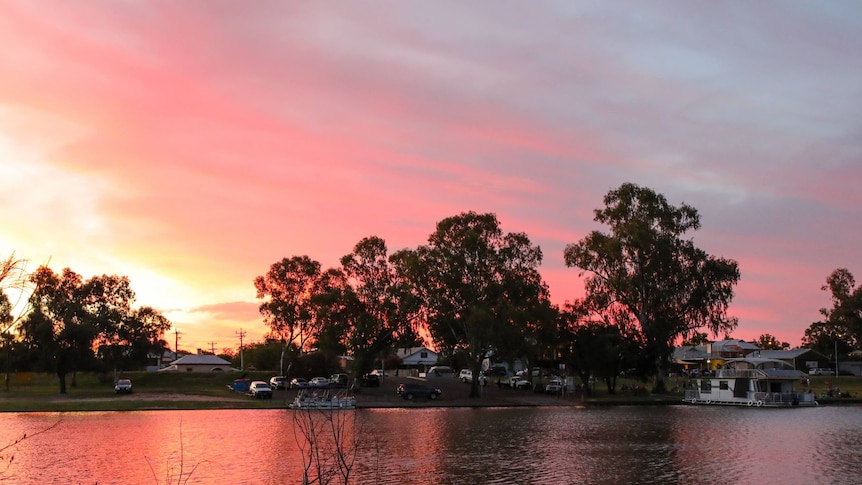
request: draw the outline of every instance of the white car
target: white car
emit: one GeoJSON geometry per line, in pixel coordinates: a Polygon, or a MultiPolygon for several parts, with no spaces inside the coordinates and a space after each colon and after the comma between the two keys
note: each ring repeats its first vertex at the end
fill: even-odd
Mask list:
{"type": "Polygon", "coordinates": [[[330,379],[323,377],[314,377],[308,382],[308,387],[315,388],[324,388],[329,387],[330,379]]]}
{"type": "MultiPolygon", "coordinates": [[[[462,369],[459,374],[459,380],[465,383],[473,381],[473,375],[472,370],[466,369],[462,369]]],[[[482,373],[479,373],[479,381],[480,385],[487,385],[488,378],[482,373]]]]}
{"type": "Polygon", "coordinates": [[[809,374],[813,376],[830,376],[834,375],[834,371],[830,369],[822,368],[814,368],[810,369],[809,374]]]}
{"type": "Polygon", "coordinates": [[[253,397],[259,399],[271,399],[273,395],[272,390],[267,382],[261,381],[253,381],[250,385],[249,390],[249,394],[253,397]]]}
{"type": "Polygon", "coordinates": [[[545,387],[545,393],[560,393],[563,388],[563,382],[557,378],[552,378],[545,387]]]}

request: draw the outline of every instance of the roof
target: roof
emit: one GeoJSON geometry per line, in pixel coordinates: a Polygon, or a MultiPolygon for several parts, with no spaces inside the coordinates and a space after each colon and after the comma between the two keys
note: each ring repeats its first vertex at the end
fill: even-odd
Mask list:
{"type": "Polygon", "coordinates": [[[687,361],[702,361],[711,357],[705,350],[705,346],[684,346],[682,347],[678,347],[673,350],[672,357],[673,360],[678,363],[683,363],[687,361]]]}
{"type": "Polygon", "coordinates": [[[794,359],[811,352],[816,352],[811,349],[805,348],[797,348],[799,349],[781,350],[761,350],[753,352],[750,356],[774,359],[794,359]]]}
{"type": "Polygon", "coordinates": [[[406,358],[414,355],[424,351],[425,352],[433,353],[434,355],[438,355],[435,351],[423,346],[419,347],[405,348],[398,349],[398,356],[402,358],[406,358]]]}
{"type": "Polygon", "coordinates": [[[211,366],[216,365],[229,365],[231,363],[217,356],[209,354],[193,354],[184,356],[176,360],[171,364],[176,365],[207,365],[211,366]]]}
{"type": "Polygon", "coordinates": [[[759,346],[753,343],[735,339],[729,339],[725,340],[717,341],[711,343],[712,351],[714,353],[726,351],[734,352],[748,350],[760,350],[759,346]]]}

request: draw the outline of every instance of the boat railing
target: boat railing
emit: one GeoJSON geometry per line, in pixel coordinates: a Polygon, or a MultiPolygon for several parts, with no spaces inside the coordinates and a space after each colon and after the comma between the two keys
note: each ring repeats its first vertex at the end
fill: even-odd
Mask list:
{"type": "Polygon", "coordinates": [[[716,372],[716,378],[756,378],[764,376],[764,373],[762,371],[755,369],[718,369],[716,372]]]}

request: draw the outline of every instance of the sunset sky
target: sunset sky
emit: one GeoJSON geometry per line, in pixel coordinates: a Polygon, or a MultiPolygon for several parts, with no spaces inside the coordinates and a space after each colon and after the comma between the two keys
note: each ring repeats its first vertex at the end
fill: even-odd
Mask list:
{"type": "Polygon", "coordinates": [[[844,266],[862,281],[862,14],[858,2],[818,1],[486,2],[82,1],[0,1],[0,256],[27,258],[31,270],[47,262],[56,272],[68,267],[86,277],[103,274],[129,275],[139,304],[157,307],[176,325],[183,350],[237,348],[241,329],[247,342],[261,340],[265,332],[252,280],[281,258],[306,255],[331,268],[364,236],[382,236],[391,251],[423,245],[439,220],[465,211],[494,212],[506,232],[525,232],[544,252],[542,271],[556,304],[582,296],[578,269],[564,267],[563,248],[602,226],[591,220],[606,193],[627,181],[652,188],[675,205],[685,202],[699,210],[703,229],[687,235],[710,254],[737,260],[742,276],[729,312],[741,321],[733,337],[749,340],[767,332],[795,346],[830,298],[821,288],[830,272],[844,266]]]}

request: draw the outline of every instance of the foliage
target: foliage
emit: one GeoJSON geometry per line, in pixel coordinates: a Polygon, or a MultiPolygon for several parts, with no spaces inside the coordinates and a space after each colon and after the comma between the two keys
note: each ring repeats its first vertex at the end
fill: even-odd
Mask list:
{"type": "Polygon", "coordinates": [[[307,351],[319,329],[319,322],[315,319],[311,300],[321,277],[321,267],[319,262],[312,260],[307,256],[295,256],[289,259],[285,258],[273,264],[265,275],[256,277],[254,281],[258,299],[264,300],[259,309],[264,318],[265,323],[270,329],[270,337],[280,341],[287,345],[293,344],[302,352],[307,351]]]}
{"type": "Polygon", "coordinates": [[[768,350],[783,350],[791,348],[789,342],[782,342],[778,341],[776,337],[770,334],[761,334],[753,343],[757,344],[761,349],[768,350]]]}
{"type": "Polygon", "coordinates": [[[566,306],[560,317],[564,339],[569,343],[567,358],[571,368],[580,379],[588,396],[592,393],[591,381],[594,377],[604,382],[610,395],[615,393],[617,377],[629,369],[637,367],[640,344],[628,313],[624,311],[598,313],[589,308],[587,300],[579,300],[566,306]]]}
{"type": "Polygon", "coordinates": [[[133,309],[134,296],[128,278],[106,275],[93,277],[85,282],[78,274],[67,268],[59,275],[43,265],[30,276],[34,288],[29,301],[31,310],[22,321],[20,327],[22,345],[38,368],[55,371],[59,379],[60,393],[66,393],[66,374],[73,373],[73,386],[76,371],[98,368],[99,362],[93,348],[97,348],[101,362],[117,369],[130,365],[139,367],[146,363],[147,353],[164,345],[160,337],[170,326],[170,322],[153,309],[148,307],[133,309]]]}
{"type": "MultiPolygon", "coordinates": [[[[409,282],[421,304],[422,313],[434,342],[444,355],[461,351],[467,354],[474,374],[478,375],[483,360],[495,351],[514,352],[513,342],[527,342],[527,329],[551,314],[548,290],[537,269],[543,257],[540,248],[531,244],[524,233],[502,233],[496,215],[468,212],[441,220],[425,245],[413,251],[405,250],[395,256],[401,274],[409,282]]],[[[478,380],[473,380],[470,397],[479,397],[478,380]]]]}
{"type": "Polygon", "coordinates": [[[733,296],[733,286],[738,282],[740,274],[735,261],[711,256],[682,237],[687,231],[700,229],[700,219],[696,209],[685,204],[675,207],[669,204],[663,195],[627,182],[604,197],[605,208],[595,210],[595,220],[611,227],[609,235],[595,230],[578,242],[567,246],[564,255],[567,266],[581,268],[580,276],[590,274],[584,280],[589,307],[610,309],[620,305],[636,320],[644,344],[643,353],[654,363],[657,380],[656,391],[665,392],[664,380],[669,359],[675,340],[689,338],[703,327],[717,335],[721,331],[728,332],[737,326],[737,320],[727,316],[727,308],[733,296]]]}
{"type": "Polygon", "coordinates": [[[704,345],[710,342],[709,335],[705,332],[695,332],[681,343],[682,346],[695,346],[704,345]]]}
{"type": "Polygon", "coordinates": [[[825,355],[832,355],[837,347],[838,353],[846,353],[858,348],[862,342],[862,285],[855,287],[855,280],[853,276],[847,269],[840,268],[833,271],[827,278],[826,284],[820,289],[831,292],[832,302],[832,308],[821,308],[820,313],[824,316],[823,320],[811,324],[805,331],[802,341],[802,346],[816,350],[825,355]]]}
{"type": "Polygon", "coordinates": [[[385,242],[379,237],[369,237],[361,240],[354,248],[353,252],[341,258],[342,272],[345,279],[340,288],[342,297],[348,301],[343,305],[354,310],[346,313],[345,343],[347,349],[354,358],[354,371],[359,375],[371,370],[375,361],[398,347],[413,347],[420,341],[414,328],[418,310],[418,302],[411,293],[408,283],[398,272],[388,256],[385,242]]]}

